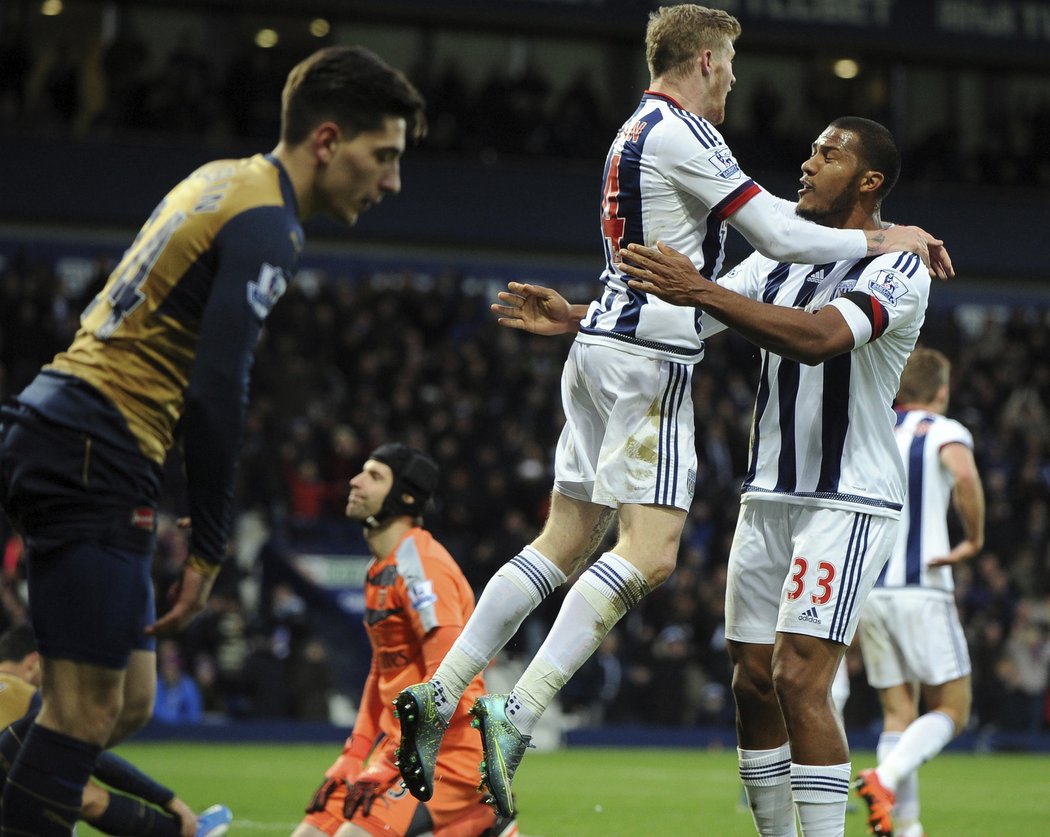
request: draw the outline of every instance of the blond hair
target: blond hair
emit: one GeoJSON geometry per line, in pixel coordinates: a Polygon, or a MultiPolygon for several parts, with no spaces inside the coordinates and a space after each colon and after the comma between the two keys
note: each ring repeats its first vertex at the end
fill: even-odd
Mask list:
{"type": "Polygon", "coordinates": [[[702,51],[709,49],[718,54],[724,47],[726,38],[732,44],[741,34],[741,26],[737,19],[725,11],[691,4],[682,4],[662,7],[651,13],[646,32],[646,56],[649,69],[653,78],[664,76],[684,76],[689,72],[691,63],[702,51]]]}
{"type": "Polygon", "coordinates": [[[923,347],[917,347],[910,356],[902,373],[897,396],[898,404],[928,404],[934,400],[941,388],[949,384],[951,364],[947,357],[939,351],[923,347]]]}

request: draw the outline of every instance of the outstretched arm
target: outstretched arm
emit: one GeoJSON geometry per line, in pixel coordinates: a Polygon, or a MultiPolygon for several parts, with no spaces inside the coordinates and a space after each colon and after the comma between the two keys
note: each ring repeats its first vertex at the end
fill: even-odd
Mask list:
{"type": "Polygon", "coordinates": [[[500,325],[542,335],[555,335],[576,332],[588,308],[586,304],[571,304],[555,290],[540,285],[510,282],[506,291],[497,294],[501,302],[492,304],[491,309],[497,316],[500,325]]]}
{"type": "Polygon", "coordinates": [[[782,356],[811,366],[854,348],[854,336],[841,313],[831,305],[812,312],[756,301],[724,288],[700,275],[687,257],[661,242],[656,250],[631,243],[629,249],[620,251],[624,259],[619,269],[630,276],[629,285],[636,290],[652,294],[673,304],[700,308],[756,345],[782,356]]]}
{"type": "Polygon", "coordinates": [[[917,254],[935,277],[946,279],[954,275],[952,263],[943,243],[919,227],[894,225],[873,230],[842,229],[830,228],[786,213],[788,203],[762,190],[728,217],[728,221],[762,254],[777,261],[800,263],[820,263],[901,251],[917,254]]]}

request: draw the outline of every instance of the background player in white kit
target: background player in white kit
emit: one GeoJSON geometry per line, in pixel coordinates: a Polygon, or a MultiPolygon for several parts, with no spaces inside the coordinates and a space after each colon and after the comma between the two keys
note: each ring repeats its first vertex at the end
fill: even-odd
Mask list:
{"type": "Polygon", "coordinates": [[[634,114],[625,122],[610,148],[603,178],[601,222],[606,262],[600,295],[579,318],[579,332],[561,377],[566,423],[558,445],[550,515],[540,536],[502,567],[488,583],[467,626],[430,681],[407,688],[396,700],[402,728],[401,774],[412,794],[425,801],[433,791],[433,768],[444,727],[466,686],[513,636],[525,617],[595,551],[615,512],[619,539],[573,585],[547,638],[509,696],[485,696],[474,704],[485,748],[485,781],[501,814],[512,814],[511,780],[541,713],[624,613],[670,574],[676,563],[680,535],[693,495],[696,467],[691,386],[692,366],[704,355],[698,314],[629,288],[620,268],[620,248],[630,242],[675,244],[709,277],[720,272],[727,221],[761,251],[776,259],[825,262],[901,250],[927,253],[937,242],[916,227],[836,230],[799,220],[790,204],[766,193],[742,171],[715,126],[723,121],[727,96],[734,81],[732,66],[740,24],[727,12],[691,5],[663,7],[651,15],[645,42],[652,81],[634,114]]]}
{"type": "Polygon", "coordinates": [[[902,515],[895,549],[870,595],[862,613],[859,634],[868,681],[879,693],[885,724],[877,746],[878,768],[861,771],[856,786],[869,807],[872,834],[923,837],[919,816],[917,768],[938,753],[968,725],[971,701],[971,667],[965,637],[954,600],[953,565],[976,556],[983,544],[985,508],[982,485],[972,451],[972,434],[960,423],[944,416],[949,400],[950,361],[940,352],[919,347],[911,356],[902,375],[897,402],[896,441],[908,474],[908,498],[902,515]],[[948,503],[954,503],[964,538],[952,547],[947,522],[948,503]],[[919,685],[928,711],[918,717],[919,685]]]}
{"type": "MultiPolygon", "coordinates": [[[[795,835],[795,809],[805,837],[842,837],[851,772],[848,745],[829,692],[842,655],[853,637],[865,599],[891,552],[905,495],[905,472],[894,441],[892,405],[903,367],[916,342],[926,308],[931,278],[917,256],[905,253],[809,266],[782,264],[755,253],[715,284],[701,277],[684,256],[661,244],[657,251],[632,245],[622,254],[637,266],[624,265],[633,286],[677,304],[701,308],[764,349],[752,430],[750,460],[729,561],[725,631],[733,664],[740,766],[758,832],[765,837],[795,835]]],[[[812,155],[803,165],[797,213],[832,226],[868,229],[881,227],[880,204],[897,179],[901,158],[892,137],[884,127],[867,119],[848,117],[834,120],[813,144],[812,155]]]]}

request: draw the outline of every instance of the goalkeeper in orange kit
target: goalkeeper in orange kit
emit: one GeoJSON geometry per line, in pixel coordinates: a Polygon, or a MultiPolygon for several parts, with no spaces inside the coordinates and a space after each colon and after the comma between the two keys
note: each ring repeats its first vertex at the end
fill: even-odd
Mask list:
{"type": "MultiPolygon", "coordinates": [[[[511,837],[518,834],[515,821],[497,817],[478,791],[478,766],[483,757],[478,735],[470,727],[470,715],[458,709],[449,725],[435,769],[433,797],[421,803],[402,786],[394,759],[401,732],[391,702],[404,687],[429,677],[461,631],[474,607],[474,595],[454,558],[421,526],[423,509],[437,486],[438,466],[425,454],[402,444],[384,444],[372,452],[359,474],[351,480],[346,516],[362,523],[372,556],[365,582],[365,625],[373,650],[372,664],[362,693],[356,722],[342,752],[316,790],[293,837],[354,837],[358,835],[399,835],[403,837],[511,837]]],[[[480,676],[475,678],[460,702],[469,707],[485,690],[480,676]]]]}

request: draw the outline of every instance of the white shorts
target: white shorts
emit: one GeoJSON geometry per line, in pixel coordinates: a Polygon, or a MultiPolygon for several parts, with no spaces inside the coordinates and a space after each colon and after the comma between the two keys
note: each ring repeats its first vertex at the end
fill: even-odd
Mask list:
{"type": "Polygon", "coordinates": [[[872,591],[862,613],[859,630],[860,643],[868,682],[873,688],[882,689],[907,683],[917,683],[935,686],[969,675],[971,667],[966,640],[952,592],[919,587],[879,588],[872,591]]]}
{"type": "Polygon", "coordinates": [[[555,462],[555,489],[569,497],[615,508],[622,504],[655,504],[689,510],[694,493],[697,463],[691,385],[692,365],[635,355],[602,345],[574,342],[562,372],[562,401],[566,420],[557,447],[555,462]]]}
{"type": "Polygon", "coordinates": [[[726,599],[726,638],[746,643],[773,644],[776,631],[809,635],[849,645],[852,640],[866,598],[894,547],[898,520],[857,511],[816,507],[766,500],[754,500],[742,504],[729,558],[726,599]]]}

